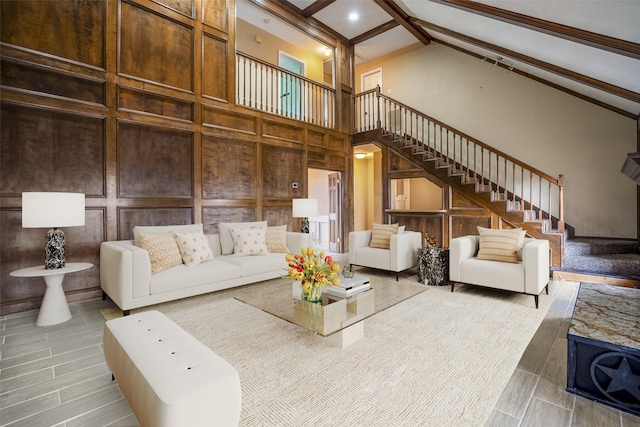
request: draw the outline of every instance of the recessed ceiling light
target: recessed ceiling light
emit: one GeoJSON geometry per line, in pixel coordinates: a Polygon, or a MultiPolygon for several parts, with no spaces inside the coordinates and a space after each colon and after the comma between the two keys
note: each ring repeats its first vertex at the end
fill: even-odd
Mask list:
{"type": "Polygon", "coordinates": [[[269,18],[265,18],[264,20],[263,18],[263,22],[264,24],[268,24],[270,23],[270,19],[269,18]]]}
{"type": "Polygon", "coordinates": [[[327,48],[325,48],[324,53],[326,57],[327,55],[327,57],[331,55],[331,49],[327,48]]]}
{"type": "Polygon", "coordinates": [[[358,20],[359,16],[358,13],[357,13],[354,12],[349,14],[349,20],[354,21],[358,20]]]}

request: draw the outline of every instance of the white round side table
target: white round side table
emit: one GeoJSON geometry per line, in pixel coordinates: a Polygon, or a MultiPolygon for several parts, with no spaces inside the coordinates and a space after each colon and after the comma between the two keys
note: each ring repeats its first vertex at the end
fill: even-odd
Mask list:
{"type": "Polygon", "coordinates": [[[56,269],[45,269],[44,265],[20,269],[10,273],[11,276],[18,277],[43,277],[47,286],[37,319],[36,325],[41,326],[53,325],[67,321],[72,318],[62,285],[65,274],[81,271],[93,267],[93,263],[78,262],[80,263],[66,263],[65,267],[56,269]]]}

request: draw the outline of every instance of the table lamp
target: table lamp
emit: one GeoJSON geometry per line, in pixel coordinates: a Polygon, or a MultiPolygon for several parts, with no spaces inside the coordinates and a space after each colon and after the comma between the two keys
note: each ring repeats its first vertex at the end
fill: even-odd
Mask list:
{"type": "Polygon", "coordinates": [[[51,227],[46,236],[45,255],[45,269],[56,269],[65,267],[65,242],[64,233],[58,227],[81,226],[85,224],[85,195],[81,193],[43,192],[22,192],[22,228],[46,228],[51,227]]]}
{"type": "Polygon", "coordinates": [[[318,199],[293,199],[293,211],[292,216],[295,218],[302,218],[302,233],[309,233],[309,222],[307,218],[317,216],[318,208],[318,199]]]}

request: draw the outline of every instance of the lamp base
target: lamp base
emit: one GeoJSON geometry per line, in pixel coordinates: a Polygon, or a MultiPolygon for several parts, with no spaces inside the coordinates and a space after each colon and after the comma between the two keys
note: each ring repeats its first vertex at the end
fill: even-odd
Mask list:
{"type": "Polygon", "coordinates": [[[65,239],[64,232],[59,229],[56,228],[49,230],[46,236],[45,257],[45,269],[57,269],[65,267],[65,239]]]}
{"type": "Polygon", "coordinates": [[[302,233],[309,233],[309,221],[306,217],[302,219],[301,229],[302,233]]]}

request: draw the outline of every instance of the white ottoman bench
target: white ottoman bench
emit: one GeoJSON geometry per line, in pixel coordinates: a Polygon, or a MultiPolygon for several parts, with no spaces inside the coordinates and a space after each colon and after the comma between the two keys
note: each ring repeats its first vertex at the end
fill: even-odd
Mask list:
{"type": "Polygon", "coordinates": [[[106,321],[103,341],[105,359],[141,426],[238,426],[241,409],[241,389],[239,375],[234,367],[158,311],[150,311],[106,321]]]}

